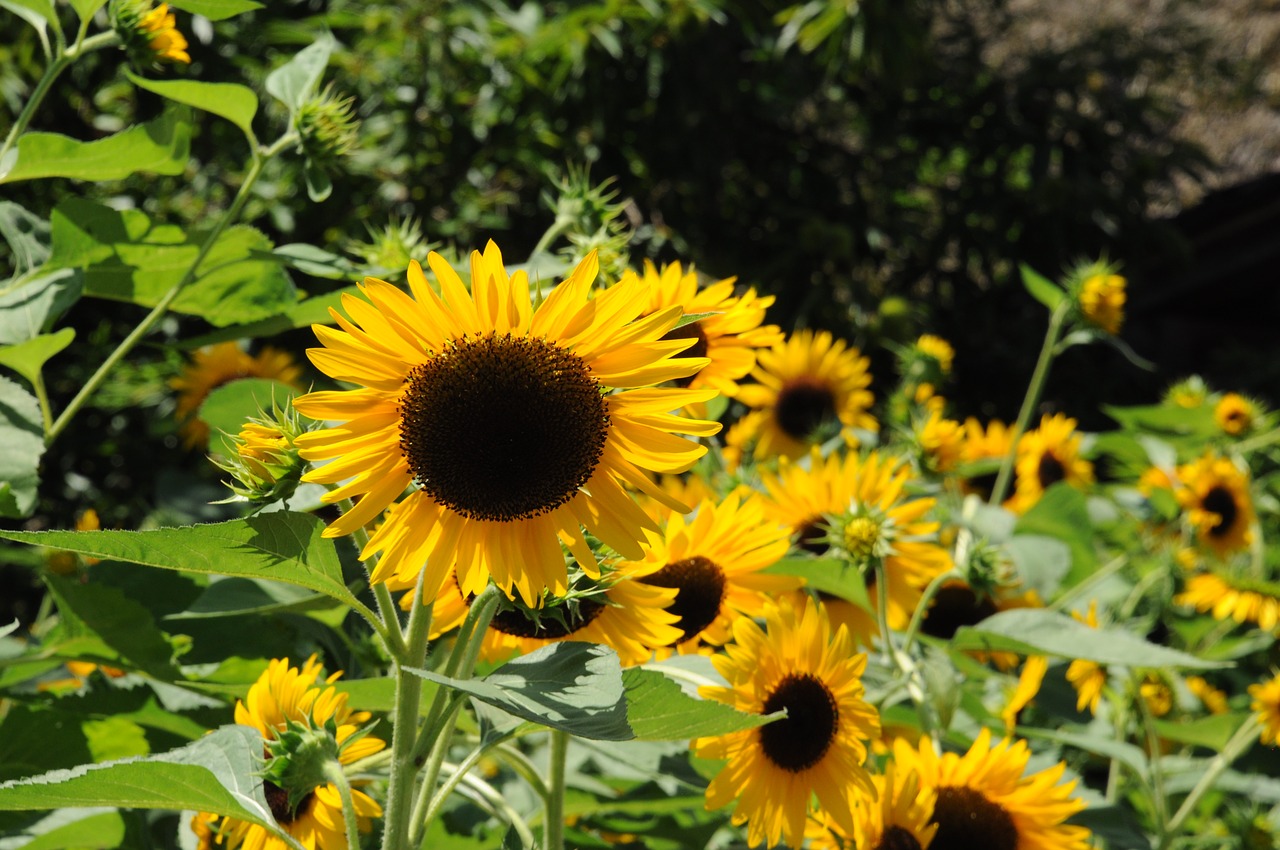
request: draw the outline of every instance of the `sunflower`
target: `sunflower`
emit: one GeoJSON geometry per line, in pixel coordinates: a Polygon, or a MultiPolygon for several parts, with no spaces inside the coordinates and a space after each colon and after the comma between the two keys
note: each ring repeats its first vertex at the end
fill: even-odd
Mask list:
{"type": "Polygon", "coordinates": [[[934,335],[924,334],[917,339],[914,348],[920,355],[930,358],[936,362],[941,373],[946,374],[950,373],[955,355],[954,349],[946,339],[934,335]]]}
{"type": "Polygon", "coordinates": [[[1247,692],[1254,698],[1250,706],[1262,724],[1261,743],[1273,745],[1280,743],[1280,673],[1264,683],[1250,685],[1247,692]]]}
{"type": "Polygon", "coordinates": [[[1005,739],[992,747],[990,730],[983,729],[966,754],[938,754],[931,739],[925,735],[915,749],[904,740],[894,741],[893,759],[899,771],[918,773],[922,788],[937,791],[932,821],[938,828],[929,850],[1089,850],[1090,831],[1085,828],[1063,823],[1067,818],[1085,808],[1084,802],[1071,796],[1076,781],[1059,783],[1065,770],[1064,762],[1024,777],[1030,754],[1026,741],[1005,739]]]}
{"type": "Polygon", "coordinates": [[[1043,417],[1039,428],[1024,435],[1018,446],[1016,465],[1016,489],[1008,507],[1018,513],[1023,513],[1031,508],[1051,485],[1065,481],[1069,486],[1080,487],[1093,482],[1093,468],[1090,462],[1080,457],[1081,436],[1075,432],[1076,420],[1057,414],[1043,417]]]}
{"type": "Polygon", "coordinates": [[[369,301],[344,294],[343,305],[353,319],[331,312],[340,329],[313,326],[324,347],[308,350],[313,363],[331,377],[363,385],[350,391],[312,393],[294,401],[305,416],[345,423],[301,436],[296,442],[304,459],[333,460],[303,478],[327,485],[347,481],[323,497],[328,503],[358,497],[356,504],[323,532],[330,538],[352,533],[392,508],[361,554],[363,560],[382,553],[371,579],[412,581],[426,568],[423,602],[433,601],[452,567],[465,594],[478,593],[490,579],[531,606],[546,589],[559,596],[567,590],[567,571],[560,544],[565,541],[583,568],[596,573],[596,559],[583,535],[583,527],[626,558],[641,559],[642,530],[657,528],[623,487],[625,483],[678,510],[685,508],[653,485],[646,472],[675,473],[690,467],[707,449],[675,434],[717,434],[719,423],[679,418],[669,411],[714,397],[716,390],[650,389],[650,385],[685,377],[707,365],[707,359],[677,357],[692,341],[661,339],[680,318],[678,305],[638,320],[648,294],[635,276],[589,298],[598,267],[593,253],[534,310],[524,270],[509,278],[494,243],[471,255],[471,293],[444,259],[434,252],[427,257],[443,294],[437,296],[416,262],[407,269],[412,297],[386,282],[367,277],[360,288],[369,301]]]}
{"type": "Polygon", "coordinates": [[[854,811],[854,838],[852,843],[828,817],[812,821],[809,833],[811,850],[838,850],[845,847],[854,847],[860,850],[921,850],[928,848],[938,828],[931,820],[937,795],[932,789],[921,789],[918,776],[913,773],[904,774],[889,760],[883,775],[872,775],[876,798],[858,797],[854,811]]]}
{"type": "Polygon", "coordinates": [[[1191,606],[1203,613],[1211,613],[1214,618],[1221,621],[1231,619],[1238,623],[1251,622],[1264,631],[1275,631],[1280,621],[1280,584],[1212,573],[1205,573],[1189,578],[1185,589],[1173,599],[1175,603],[1191,606]]]}
{"type": "MultiPolygon", "coordinates": [[[[812,455],[808,467],[784,461],[776,474],[763,477],[769,500],[764,505],[770,518],[789,526],[802,548],[822,553],[830,545],[835,553],[843,553],[855,562],[880,558],[887,578],[888,624],[893,629],[905,629],[927,583],[951,567],[950,555],[937,543],[938,522],[925,519],[937,501],[932,498],[911,499],[905,492],[911,477],[910,469],[901,459],[872,452],[864,458],[852,454],[822,459],[812,455]],[[830,527],[831,535],[824,535],[824,527],[830,527]]],[[[873,604],[875,573],[867,569],[865,576],[873,604]]]]}
{"type": "Polygon", "coordinates": [[[1248,431],[1253,426],[1258,414],[1257,405],[1249,399],[1236,393],[1227,393],[1216,404],[1214,410],[1214,418],[1223,432],[1231,436],[1238,436],[1248,431]]]}
{"type": "Polygon", "coordinates": [[[1079,295],[1079,307],[1082,314],[1088,322],[1113,335],[1118,334],[1124,319],[1124,308],[1126,300],[1126,281],[1123,276],[1112,274],[1094,274],[1083,281],[1079,295]]]}
{"type": "MultiPolygon", "coordinates": [[[[1077,711],[1082,712],[1087,706],[1091,714],[1096,714],[1107,679],[1106,670],[1094,662],[1083,659],[1076,659],[1067,667],[1066,678],[1077,691],[1077,711]]],[[[1083,617],[1076,611],[1071,612],[1073,618],[1093,628],[1098,628],[1097,607],[1096,600],[1091,600],[1087,613],[1083,617]]]]}
{"type": "Polygon", "coordinates": [[[1048,656],[1028,656],[1024,665],[1015,688],[1001,713],[1001,717],[1005,721],[1006,733],[1011,734],[1016,726],[1019,713],[1030,704],[1039,691],[1048,667],[1048,656]]]}
{"type": "Polygon", "coordinates": [[[995,483],[999,462],[1009,454],[1013,443],[1012,430],[999,420],[992,420],[984,427],[977,419],[970,417],[964,421],[964,442],[960,459],[965,466],[979,464],[992,468],[976,475],[966,475],[961,488],[967,493],[975,493],[985,500],[989,498],[995,483]]]}
{"type": "Polygon", "coordinates": [[[1176,495],[1198,540],[1222,556],[1249,546],[1253,538],[1252,528],[1254,512],[1249,490],[1249,477],[1229,459],[1210,454],[1177,469],[1177,477],[1183,486],[1177,490],[1176,495]]]}
{"type": "MultiPolygon", "coordinates": [[[[695,339],[694,344],[685,352],[686,356],[705,357],[711,362],[691,376],[678,380],[679,384],[692,388],[712,387],[727,396],[734,396],[738,387],[737,381],[749,375],[756,362],[756,349],[774,346],[784,338],[777,325],[762,326],[766,310],[775,300],[774,296],[758,296],[753,287],[741,295],[734,295],[735,277],[719,280],[699,289],[697,274],[691,269],[686,273],[679,262],[664,266],[661,271],[646,259],[642,282],[650,295],[645,315],[656,313],[673,306],[680,306],[686,315],[711,313],[698,321],[670,330],[665,339],[695,339]]],[[[628,270],[623,277],[635,277],[635,272],[628,270]]]]}
{"type": "Polygon", "coordinates": [[[225,342],[197,350],[181,375],[170,380],[170,386],[178,393],[175,410],[184,444],[188,449],[202,449],[208,444],[209,426],[198,418],[200,408],[212,391],[235,380],[246,378],[272,379],[300,389],[301,369],[287,352],[265,346],[257,355],[250,355],[233,342],[225,342]]]}
{"type": "MultiPolygon", "coordinates": [[[[332,685],[342,673],[333,674],[318,685],[321,667],[314,654],[300,669],[291,667],[287,659],[273,659],[242,701],[236,701],[235,723],[257,729],[264,739],[270,754],[288,728],[302,726],[312,730],[335,729],[334,740],[341,764],[352,763],[382,750],[386,742],[373,736],[357,734],[371,715],[367,712],[353,712],[347,704],[347,695],[338,693],[332,685]]],[[[264,778],[264,792],[276,823],[303,846],[317,850],[350,850],[346,839],[341,793],[332,783],[318,783],[292,804],[290,791],[264,778]]],[[[198,813],[191,823],[202,850],[225,846],[229,850],[242,846],[247,850],[287,850],[288,845],[261,826],[208,813],[198,813]]],[[[380,805],[359,789],[351,790],[359,831],[367,833],[372,829],[371,819],[382,815],[380,805]]]]}
{"type": "Polygon", "coordinates": [[[668,515],[662,535],[649,534],[644,560],[626,565],[644,585],[676,589],[676,595],[666,609],[676,616],[680,635],[669,644],[685,652],[704,644],[723,645],[731,638],[732,623],[737,617],[760,617],[772,596],[797,587],[800,580],[787,576],[762,573],[788,552],[790,529],[766,517],[761,498],[741,488],[728,494],[722,501],[703,500],[689,518],[679,512],[668,515]]]}
{"type": "Polygon", "coordinates": [[[188,43],[183,35],[176,27],[176,18],[166,3],[161,3],[142,18],[139,26],[148,36],[149,44],[157,59],[164,59],[174,62],[190,64],[191,60],[187,51],[188,43]]]}
{"type": "Polygon", "coordinates": [[[854,832],[854,809],[859,796],[875,797],[876,789],[865,767],[868,740],[880,734],[877,711],[862,699],[861,677],[867,656],[854,653],[848,634],[842,628],[833,634],[820,606],[804,600],[797,607],[786,597],[765,614],[765,630],[744,616],[733,623],[735,642],[711,660],[729,687],[702,687],[699,694],[752,714],[769,714],[786,710],[787,716],[766,725],[716,738],[696,739],[693,744],[697,756],[728,761],[707,787],[707,808],[719,809],[737,801],[731,819],[734,824],[748,823],[748,843],[776,845],[783,837],[792,847],[800,847],[815,794],[821,808],[847,835],[854,832]]]}
{"type": "Polygon", "coordinates": [[[1229,709],[1226,693],[1214,686],[1201,676],[1188,676],[1185,681],[1188,688],[1210,714],[1225,714],[1229,709]]]}
{"type": "Polygon", "coordinates": [[[740,386],[735,397],[751,409],[735,426],[726,440],[736,452],[754,440],[754,455],[758,458],[777,456],[795,458],[805,454],[813,443],[824,436],[828,427],[838,428],[848,442],[853,442],[853,429],[876,430],[878,425],[868,411],[874,400],[870,390],[869,360],[857,350],[834,338],[829,332],[803,330],[757,354],[757,365],[751,374],[759,383],[740,386]]]}
{"type": "Polygon", "coordinates": [[[916,442],[919,447],[925,468],[937,473],[948,473],[956,468],[965,450],[965,428],[960,422],[943,417],[940,410],[935,409],[930,412],[928,419],[917,427],[915,434],[916,442]]]}
{"type": "Polygon", "coordinates": [[[157,64],[160,60],[188,64],[192,61],[187,51],[188,43],[183,34],[177,29],[175,16],[165,2],[153,8],[150,0],[112,0],[109,7],[111,23],[122,45],[134,63],[143,67],[157,64]]]}

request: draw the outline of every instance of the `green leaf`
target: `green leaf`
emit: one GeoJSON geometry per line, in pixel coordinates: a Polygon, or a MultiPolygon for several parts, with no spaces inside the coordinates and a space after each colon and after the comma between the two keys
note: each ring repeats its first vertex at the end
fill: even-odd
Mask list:
{"type": "Polygon", "coordinates": [[[51,768],[69,768],[87,761],[91,758],[86,739],[75,717],[55,711],[16,704],[10,706],[0,725],[0,780],[10,780],[28,777],[51,768]]]}
{"type": "Polygon", "coordinates": [[[1154,724],[1156,733],[1163,739],[1202,747],[1217,752],[1222,751],[1229,739],[1249,720],[1248,713],[1226,713],[1196,718],[1182,722],[1155,719],[1154,724]]]}
{"type": "Polygon", "coordinates": [[[70,0],[71,5],[82,20],[90,18],[101,8],[106,4],[107,0],[70,0]]]}
{"type": "Polygon", "coordinates": [[[589,739],[619,741],[635,737],[627,721],[627,703],[620,664],[616,651],[600,645],[578,642],[557,642],[513,659],[481,679],[460,680],[420,669],[406,668],[411,673],[471,695],[481,701],[518,717],[589,739]]]}
{"type": "Polygon", "coordinates": [[[39,480],[39,464],[44,451],[42,417],[37,399],[16,383],[0,376],[0,517],[15,518],[27,517],[34,510],[39,480]]]}
{"type": "Polygon", "coordinates": [[[78,269],[57,269],[0,291],[0,344],[16,344],[35,337],[79,299],[83,289],[83,275],[78,269]]]}
{"type": "Polygon", "coordinates": [[[197,619],[252,614],[262,615],[333,605],[333,600],[322,594],[316,594],[299,587],[256,579],[236,577],[227,577],[212,582],[186,611],[166,616],[165,621],[197,619]]]}
{"type": "Polygon", "coordinates": [[[66,578],[51,574],[45,579],[62,613],[71,613],[127,663],[162,679],[178,678],[178,673],[173,664],[174,648],[156,625],[149,611],[114,587],[94,582],[84,583],[75,578],[66,578]]]}
{"type": "Polygon", "coordinates": [[[841,559],[799,556],[785,558],[768,568],[766,573],[796,576],[803,578],[808,586],[819,592],[828,594],[853,603],[866,610],[872,611],[865,584],[860,572],[841,559]]]}
{"type": "Polygon", "coordinates": [[[1020,264],[1021,277],[1024,287],[1030,295],[1045,306],[1051,311],[1055,310],[1067,296],[1062,288],[1033,270],[1025,264],[1020,264]]]}
{"type": "Polygon", "coordinates": [[[326,33],[296,55],[287,63],[269,74],[265,82],[267,92],[287,106],[291,115],[315,92],[336,43],[332,36],[326,33]]]}
{"type": "Polygon", "coordinates": [[[0,234],[10,246],[15,274],[22,274],[44,263],[49,256],[50,230],[49,223],[28,211],[18,204],[7,201],[0,201],[0,234]]]}
{"type": "Polygon", "coordinates": [[[1004,543],[1003,547],[1016,567],[1020,578],[1022,590],[1035,590],[1042,599],[1052,599],[1061,588],[1062,582],[1071,568],[1072,556],[1070,546],[1058,539],[1040,535],[1020,534],[1012,537],[1004,543]]]}
{"type": "Polygon", "coordinates": [[[1082,492],[1061,481],[1051,486],[1028,512],[1018,519],[1014,527],[1014,535],[1042,535],[1063,541],[1071,549],[1071,568],[1065,583],[1070,586],[1092,573],[1098,562],[1093,547],[1093,534],[1085,497],[1082,492]]]}
{"type": "Polygon", "coordinates": [[[13,369],[34,385],[38,382],[44,364],[51,358],[66,348],[76,336],[73,328],[65,328],[55,333],[38,336],[24,342],[0,348],[0,365],[13,369]]]}
{"type": "Polygon", "coordinates": [[[1212,405],[1205,404],[1190,409],[1175,405],[1152,405],[1123,407],[1104,405],[1103,411],[1129,430],[1146,431],[1175,435],[1209,436],[1218,433],[1219,429],[1214,420],[1212,405]]]}
{"type": "Polygon", "coordinates": [[[302,586],[349,604],[357,602],[342,579],[341,568],[333,541],[322,537],[324,522],[308,514],[280,511],[226,522],[142,531],[53,531],[25,532],[0,530],[0,538],[33,545],[61,549],[105,559],[112,559],[185,572],[261,578],[302,586]]]}
{"type": "Polygon", "coordinates": [[[332,182],[327,172],[319,165],[308,158],[304,166],[304,178],[309,199],[313,202],[320,203],[327,199],[332,193],[332,182]]]}
{"type": "Polygon", "coordinates": [[[1026,737],[1054,741],[1107,759],[1119,761],[1144,779],[1149,775],[1149,763],[1146,755],[1140,748],[1129,743],[1100,735],[1080,734],[1058,730],[1034,729],[1019,730],[1026,737]]]}
{"type": "Polygon", "coordinates": [[[118,180],[139,172],[170,175],[181,174],[188,165],[191,130],[189,109],[169,105],[160,117],[96,141],[83,142],[55,133],[33,132],[22,135],[17,144],[18,154],[7,173],[0,174],[0,183],[52,177],[66,177],[93,181],[118,180]]]}
{"type": "Polygon", "coordinates": [[[190,350],[230,340],[273,336],[287,330],[318,324],[332,325],[334,321],[328,309],[340,307],[342,293],[358,295],[358,289],[352,286],[300,301],[271,317],[249,324],[229,327],[183,341],[181,347],[190,350]]]}
{"type": "MultiPolygon", "coordinates": [[[[84,269],[85,294],[152,307],[181,281],[194,262],[207,235],[198,231],[186,232],[178,226],[158,224],[136,209],[119,211],[87,200],[72,198],[57,205],[52,216],[53,251],[48,265],[84,269]]],[[[218,327],[251,321],[273,315],[297,303],[297,292],[277,263],[270,258],[271,243],[260,231],[242,224],[225,229],[202,262],[195,278],[171,305],[174,311],[199,316],[218,327]]]]}
{"type": "Polygon", "coordinates": [[[240,128],[251,142],[254,138],[252,123],[258,108],[258,97],[252,90],[240,84],[204,82],[193,80],[149,80],[126,70],[126,76],[137,86],[169,99],[225,118],[240,128]]]}
{"type": "Polygon", "coordinates": [[[252,10],[263,8],[263,4],[252,0],[169,0],[169,4],[174,7],[195,14],[199,14],[213,21],[224,20],[252,10]]]}
{"type": "Polygon", "coordinates": [[[52,809],[93,806],[203,811],[224,815],[275,829],[258,774],[263,746],[259,732],[247,726],[225,726],[189,745],[161,755],[61,770],[0,785],[0,810],[52,809]]]}
{"type": "Polygon", "coordinates": [[[50,21],[57,22],[57,17],[51,0],[0,0],[0,8],[4,8],[9,10],[26,21],[38,30],[43,31],[45,24],[50,21]]]}
{"type": "Polygon", "coordinates": [[[111,850],[124,846],[126,831],[123,815],[115,809],[78,808],[62,810],[40,817],[18,829],[14,829],[4,821],[0,819],[0,831],[8,837],[0,839],[0,850],[111,850]]]}
{"type": "Polygon", "coordinates": [[[1118,629],[1095,629],[1064,614],[1041,608],[1026,608],[1000,612],[971,627],[962,627],[951,641],[952,648],[960,650],[1008,651],[1017,653],[1047,655],[1141,668],[1178,667],[1192,669],[1211,669],[1230,665],[1203,659],[1143,640],[1126,631],[1118,629]]]}
{"type": "Polygon", "coordinates": [[[645,740],[685,740],[697,737],[714,737],[762,725],[774,719],[774,715],[752,715],[741,712],[726,704],[711,700],[697,699],[686,694],[678,684],[658,671],[630,668],[623,673],[628,708],[627,719],[636,739],[645,740]]]}
{"type": "Polygon", "coordinates": [[[275,380],[256,378],[245,378],[229,382],[211,392],[202,405],[198,413],[198,418],[208,424],[211,430],[210,451],[230,457],[236,454],[235,446],[230,438],[238,435],[248,418],[264,411],[270,413],[273,403],[283,408],[298,392],[295,388],[275,380]]]}

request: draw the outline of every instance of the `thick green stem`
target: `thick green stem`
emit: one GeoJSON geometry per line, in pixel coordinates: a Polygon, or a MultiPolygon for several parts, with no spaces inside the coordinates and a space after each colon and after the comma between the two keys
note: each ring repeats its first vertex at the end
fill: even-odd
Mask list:
{"type": "Polygon", "coordinates": [[[1174,815],[1168,820],[1165,830],[1159,842],[1157,850],[1165,850],[1173,840],[1184,822],[1207,791],[1211,789],[1218,778],[1231,764],[1251,746],[1261,730],[1261,722],[1255,714],[1237,730],[1222,749],[1216,754],[1174,815]]]}
{"type": "Polygon", "coordinates": [[[1010,437],[1010,447],[1002,461],[989,503],[993,505],[1001,505],[1008,493],[1020,438],[1025,432],[1039,400],[1045,384],[1063,326],[1071,308],[1069,301],[1065,301],[1051,313],[1048,330],[1025,397],[1010,437]]]}
{"type": "Polygon", "coordinates": [[[66,428],[72,419],[105,381],[115,367],[163,317],[176,299],[196,277],[202,263],[224,230],[238,217],[249,197],[251,189],[259,177],[268,153],[255,152],[248,170],[232,204],[215,225],[202,244],[194,260],[183,276],[103,362],[53,423],[46,436],[46,446],[51,445],[66,428]]]}
{"type": "MultiPolygon", "coordinates": [[[[396,695],[390,773],[382,848],[386,850],[407,850],[412,799],[417,771],[413,750],[417,737],[422,678],[408,671],[408,667],[421,667],[425,661],[433,605],[415,604],[410,615],[404,657],[395,659],[394,668],[396,695]]],[[[420,575],[416,598],[421,602],[422,579],[420,575]]]]}
{"type": "Polygon", "coordinates": [[[349,850],[357,850],[360,846],[358,823],[351,787],[340,763],[332,760],[325,764],[324,771],[325,778],[337,788],[342,802],[345,830],[349,850]]]}
{"type": "Polygon", "coordinates": [[[531,257],[536,256],[546,251],[549,246],[574,223],[572,218],[562,216],[556,218],[552,225],[546,230],[538,242],[530,253],[531,257]]]}
{"type": "Polygon", "coordinates": [[[550,746],[548,771],[549,775],[549,791],[546,801],[545,839],[544,844],[545,850],[564,850],[564,809],[566,758],[569,740],[569,733],[558,729],[552,729],[550,733],[550,746]]]}

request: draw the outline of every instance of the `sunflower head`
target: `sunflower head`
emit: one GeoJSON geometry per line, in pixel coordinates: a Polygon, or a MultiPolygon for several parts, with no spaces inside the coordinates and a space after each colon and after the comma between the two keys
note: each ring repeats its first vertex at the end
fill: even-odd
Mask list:
{"type": "Polygon", "coordinates": [[[1088,323],[1112,335],[1118,334],[1124,319],[1124,307],[1126,300],[1126,279],[1120,275],[1102,272],[1089,275],[1079,284],[1077,303],[1080,313],[1088,323]]]}
{"type": "Polygon", "coordinates": [[[231,475],[233,480],[227,484],[236,496],[255,504],[265,504],[287,498],[293,494],[307,465],[299,456],[295,443],[297,437],[306,432],[307,428],[293,409],[274,407],[271,414],[262,413],[257,417],[251,418],[232,441],[236,448],[236,454],[229,458],[214,458],[215,464],[231,475]]]}
{"type": "Polygon", "coordinates": [[[915,429],[915,437],[924,467],[936,473],[947,473],[953,471],[959,464],[965,449],[965,428],[960,422],[945,418],[939,410],[935,409],[929,412],[928,418],[915,429]]]}
{"type": "Polygon", "coordinates": [[[157,65],[162,61],[189,64],[192,60],[187,52],[188,42],[177,28],[175,15],[165,2],[153,7],[151,0],[112,0],[108,8],[112,27],[129,56],[131,62],[141,69],[157,65]]]}
{"type": "Polygon", "coordinates": [[[1248,475],[1230,459],[1210,453],[1191,463],[1178,468],[1176,477],[1182,485],[1175,493],[1198,542],[1221,556],[1246,548],[1253,539],[1254,512],[1248,475]]]}
{"type": "Polygon", "coordinates": [[[1240,436],[1250,431],[1254,426],[1259,415],[1259,407],[1257,403],[1242,395],[1235,393],[1226,393],[1216,404],[1214,410],[1214,419],[1224,433],[1231,436],[1240,436]]]}
{"type": "Polygon", "coordinates": [[[340,95],[330,85],[321,92],[312,95],[300,105],[294,117],[294,128],[298,135],[300,149],[311,162],[322,167],[330,167],[350,153],[357,143],[359,122],[355,115],[354,98],[340,95]]]}
{"type": "Polygon", "coordinates": [[[1062,482],[1074,487],[1083,487],[1093,482],[1094,475],[1092,463],[1082,457],[1082,436],[1076,432],[1076,421],[1060,414],[1043,416],[1039,428],[1024,435],[1017,448],[1015,492],[1008,505],[1018,514],[1028,511],[1051,485],[1062,482]]]}
{"type": "Polygon", "coordinates": [[[1186,409],[1193,409],[1198,408],[1205,404],[1210,394],[1208,386],[1200,376],[1193,375],[1171,385],[1166,391],[1162,399],[1162,403],[1186,409]]]}
{"type": "Polygon", "coordinates": [[[943,338],[934,335],[926,334],[919,337],[914,344],[914,350],[919,356],[933,361],[942,375],[950,374],[954,359],[955,351],[949,342],[943,338]]]}

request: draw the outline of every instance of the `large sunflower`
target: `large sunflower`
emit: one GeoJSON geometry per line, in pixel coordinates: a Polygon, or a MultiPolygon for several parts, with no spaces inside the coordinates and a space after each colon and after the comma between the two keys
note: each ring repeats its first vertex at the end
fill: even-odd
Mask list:
{"type": "Polygon", "coordinates": [[[1050,486],[1063,481],[1074,487],[1082,487],[1094,481],[1092,463],[1080,457],[1081,436],[1076,432],[1076,421],[1061,414],[1042,417],[1039,428],[1024,435],[1018,444],[1016,466],[1016,489],[1008,507],[1020,514],[1030,509],[1050,486]]]}
{"type": "Polygon", "coordinates": [[[806,453],[828,426],[835,432],[840,430],[851,443],[853,429],[874,430],[879,426],[868,412],[875,398],[868,389],[871,382],[868,358],[825,331],[800,330],[788,339],[758,353],[756,367],[751,374],[759,383],[740,386],[736,397],[751,409],[734,427],[729,436],[730,449],[738,452],[754,440],[754,455],[758,458],[777,456],[796,458],[806,453]]]}
{"type": "Polygon", "coordinates": [[[877,711],[862,699],[861,677],[867,656],[854,653],[848,633],[841,628],[833,634],[820,606],[804,600],[796,607],[785,597],[765,615],[765,631],[750,619],[740,618],[733,624],[735,642],[711,660],[729,687],[702,687],[699,693],[751,714],[771,714],[785,709],[788,716],[757,728],[693,742],[698,756],[728,761],[707,788],[707,808],[721,808],[737,801],[731,818],[735,824],[748,823],[748,843],[776,845],[783,838],[793,847],[801,846],[814,795],[820,807],[847,835],[854,832],[854,808],[859,797],[875,797],[876,789],[865,767],[868,740],[880,734],[877,711]]]}
{"type": "Polygon", "coordinates": [[[212,391],[232,381],[244,378],[273,379],[300,389],[301,369],[287,352],[265,346],[257,355],[250,355],[233,342],[224,342],[196,350],[190,362],[179,375],[170,380],[170,387],[177,392],[175,415],[180,424],[180,432],[185,446],[190,449],[201,449],[208,445],[209,426],[197,417],[201,406],[212,391]]]}
{"type": "MultiPolygon", "coordinates": [[[[339,762],[347,765],[384,749],[385,742],[371,735],[357,736],[361,725],[369,720],[370,713],[351,711],[346,697],[330,685],[342,674],[335,673],[318,686],[321,667],[314,654],[300,669],[291,667],[287,659],[274,659],[235,708],[235,723],[256,728],[268,744],[268,751],[292,723],[315,730],[334,729],[339,762]]],[[[310,850],[349,850],[345,832],[342,800],[338,788],[329,782],[310,787],[296,804],[290,804],[290,792],[268,779],[263,781],[265,794],[275,820],[291,836],[310,850]]],[[[191,822],[201,850],[220,847],[250,850],[287,850],[288,844],[259,825],[201,812],[191,822]]],[[[351,789],[359,831],[368,833],[372,828],[371,819],[382,815],[380,805],[358,788],[351,789]]]]}
{"type": "Polygon", "coordinates": [[[1191,606],[1203,613],[1211,613],[1214,618],[1221,621],[1231,619],[1238,623],[1251,622],[1264,631],[1275,631],[1280,623],[1280,584],[1213,573],[1204,573],[1189,578],[1184,591],[1175,597],[1174,603],[1191,606]]]}
{"type": "Polygon", "coordinates": [[[1005,739],[992,747],[990,730],[983,729],[966,754],[938,754],[931,739],[925,735],[914,748],[904,740],[895,741],[893,755],[898,771],[918,773],[923,788],[936,790],[937,797],[931,822],[939,826],[929,850],[1089,850],[1090,830],[1063,823],[1067,818],[1085,808],[1085,802],[1071,797],[1076,782],[1060,783],[1065,767],[1064,762],[1024,777],[1030,754],[1026,741],[1005,739]]]}
{"type": "MultiPolygon", "coordinates": [[[[734,395],[738,387],[737,381],[747,376],[755,365],[757,349],[773,346],[784,338],[777,325],[762,326],[766,310],[775,300],[774,296],[759,296],[753,288],[740,295],[734,293],[735,278],[719,280],[699,289],[697,275],[692,269],[685,273],[679,262],[667,265],[660,271],[646,259],[642,281],[649,294],[646,314],[656,313],[673,306],[680,306],[686,315],[711,314],[697,321],[672,330],[666,336],[670,339],[695,339],[694,344],[685,352],[686,356],[707,357],[710,362],[696,373],[678,382],[691,388],[711,387],[728,396],[734,395]]],[[[628,269],[623,279],[636,273],[628,269]]]]}
{"type": "Polygon", "coordinates": [[[678,618],[676,625],[682,633],[669,644],[688,651],[704,643],[722,645],[731,639],[732,622],[739,617],[760,617],[772,596],[797,587],[800,581],[792,577],[761,572],[781,559],[788,552],[790,529],[765,517],[761,498],[740,489],[730,493],[721,501],[703,500],[690,517],[672,511],[661,535],[650,534],[643,561],[628,565],[643,584],[677,590],[667,609],[678,618]]]}
{"type": "MultiPolygon", "coordinates": [[[[888,622],[893,629],[905,629],[927,583],[951,567],[950,555],[937,541],[938,523],[926,517],[937,501],[932,498],[911,498],[905,491],[911,477],[910,468],[901,459],[872,452],[863,459],[853,454],[825,458],[811,457],[808,466],[784,462],[776,474],[763,477],[770,500],[765,506],[769,516],[791,528],[802,548],[821,553],[829,546],[855,560],[881,558],[887,578],[888,622]]],[[[874,571],[865,571],[870,598],[875,605],[874,571]]]]}
{"type": "Polygon", "coordinates": [[[1177,469],[1177,477],[1183,486],[1175,492],[1198,539],[1222,557],[1251,544],[1254,512],[1250,495],[1248,475],[1229,459],[1210,454],[1177,469]]]}
{"type": "Polygon", "coordinates": [[[656,527],[623,488],[624,483],[680,509],[645,474],[687,470],[707,449],[674,434],[712,435],[720,424],[677,417],[669,411],[714,397],[715,390],[649,389],[650,385],[685,377],[708,364],[706,358],[677,357],[692,341],[661,339],[679,321],[680,308],[674,306],[637,321],[647,302],[643,284],[634,276],[590,298],[598,267],[593,253],[534,310],[525,271],[509,277],[494,243],[471,256],[471,293],[444,259],[433,252],[427,258],[442,291],[438,296],[415,261],[407,270],[412,297],[386,282],[367,277],[360,289],[369,301],[345,295],[342,303],[352,320],[332,311],[339,328],[313,326],[324,348],[308,350],[311,360],[330,377],[363,385],[351,391],[311,393],[294,402],[309,417],[346,423],[299,437],[298,446],[306,460],[333,460],[308,474],[305,480],[342,485],[325,495],[328,502],[358,497],[356,504],[323,532],[331,538],[351,533],[391,507],[387,518],[362,552],[363,559],[382,553],[371,579],[411,579],[426,568],[423,602],[432,601],[452,567],[465,594],[478,593],[490,579],[532,606],[545,589],[560,595],[568,588],[562,540],[586,570],[594,572],[596,560],[582,532],[584,528],[626,557],[641,558],[642,529],[656,527]]]}

